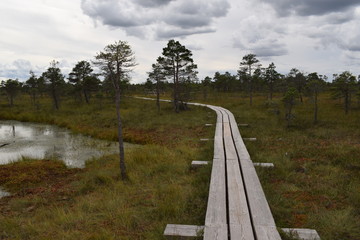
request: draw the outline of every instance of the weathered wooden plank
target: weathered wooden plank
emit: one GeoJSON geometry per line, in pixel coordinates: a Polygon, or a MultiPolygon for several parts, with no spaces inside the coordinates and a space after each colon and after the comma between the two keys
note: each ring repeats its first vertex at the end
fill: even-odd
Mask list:
{"type": "Polygon", "coordinates": [[[244,187],[240,171],[238,159],[234,160],[227,160],[227,180],[228,198],[229,204],[228,208],[231,239],[246,240],[250,240],[254,238],[250,217],[249,211],[246,198],[244,187]]]}
{"type": "Polygon", "coordinates": [[[201,138],[200,141],[206,142],[207,141],[213,141],[214,139],[205,138],[201,138]]]}
{"type": "Polygon", "coordinates": [[[256,172],[255,168],[241,136],[234,117],[232,113],[228,111],[231,127],[236,149],[237,149],[239,160],[244,178],[244,183],[249,201],[249,207],[250,213],[252,217],[254,228],[257,239],[265,240],[269,239],[276,240],[280,240],[281,239],[276,227],[272,214],[256,172]]]}
{"type": "Polygon", "coordinates": [[[248,141],[257,141],[257,138],[243,138],[243,140],[248,141]]]}
{"type": "Polygon", "coordinates": [[[228,123],[223,123],[224,129],[223,128],[224,134],[224,146],[226,155],[226,159],[231,159],[233,160],[238,159],[238,158],[235,147],[232,137],[232,135],[229,123],[227,122],[228,123]]]}
{"type": "Polygon", "coordinates": [[[223,224],[224,225],[210,226],[205,226],[204,231],[204,235],[203,239],[206,240],[228,240],[228,229],[226,223],[225,225],[223,224]]]}
{"type": "Polygon", "coordinates": [[[214,158],[223,158],[224,156],[223,138],[223,124],[221,123],[217,123],[216,125],[214,141],[214,158]]]}
{"type": "Polygon", "coordinates": [[[248,161],[242,161],[241,164],[243,172],[245,185],[248,196],[250,210],[253,222],[254,229],[257,237],[257,239],[272,240],[281,240],[279,233],[276,230],[276,226],[269,206],[264,193],[260,182],[255,169],[252,162],[248,161]]]}
{"type": "Polygon", "coordinates": [[[203,166],[208,165],[208,161],[200,161],[194,160],[193,162],[192,160],[191,167],[193,168],[197,168],[203,166]]]}
{"type": "Polygon", "coordinates": [[[272,163],[253,163],[254,166],[264,167],[269,168],[273,168],[274,166],[274,164],[272,163]]]}
{"type": "Polygon", "coordinates": [[[163,235],[168,236],[174,236],[189,237],[193,237],[202,236],[203,234],[204,226],[188,225],[168,224],[167,225],[165,229],[163,235]]]}
{"type": "Polygon", "coordinates": [[[223,143],[223,117],[221,112],[218,107],[210,106],[217,114],[217,121],[215,130],[214,143],[214,157],[211,176],[209,193],[207,209],[206,213],[204,235],[204,240],[227,240],[228,238],[227,218],[226,199],[226,191],[225,168],[225,163],[223,143]]]}
{"type": "Polygon", "coordinates": [[[242,179],[242,175],[240,169],[238,158],[235,147],[233,137],[232,130],[230,125],[233,120],[231,118],[231,113],[225,110],[223,111],[224,119],[228,120],[223,122],[224,128],[224,144],[226,156],[227,170],[227,176],[228,202],[229,222],[231,239],[240,239],[238,240],[247,239],[255,239],[253,233],[247,201],[244,186],[242,179]]]}
{"type": "Polygon", "coordinates": [[[296,234],[299,239],[306,240],[320,240],[320,236],[318,234],[316,230],[312,229],[308,229],[292,228],[282,228],[283,231],[290,234],[290,233],[295,234],[296,234]]]}
{"type": "MultiPolygon", "coordinates": [[[[225,163],[223,159],[214,159],[212,169],[210,184],[208,202],[205,221],[205,226],[220,226],[226,224],[227,219],[226,210],[226,192],[225,187],[226,189],[225,180],[225,163]]],[[[206,227],[205,230],[206,233],[206,227]]]]}
{"type": "Polygon", "coordinates": [[[262,240],[281,240],[281,238],[278,232],[276,227],[264,226],[256,226],[255,232],[256,232],[257,239],[262,240]]]}

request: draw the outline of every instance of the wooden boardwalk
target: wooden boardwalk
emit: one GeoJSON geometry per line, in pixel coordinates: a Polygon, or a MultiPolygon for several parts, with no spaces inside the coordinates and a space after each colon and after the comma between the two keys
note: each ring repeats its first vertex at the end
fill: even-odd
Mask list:
{"type": "Polygon", "coordinates": [[[253,163],[247,150],[239,131],[238,126],[232,113],[228,110],[224,108],[216,106],[196,103],[187,103],[193,105],[207,107],[215,111],[217,116],[214,140],[214,151],[208,201],[205,222],[205,226],[169,225],[164,233],[169,236],[198,236],[193,233],[199,232],[199,229],[203,230],[203,240],[210,240],[281,240],[280,234],[277,230],[274,219],[264,193],[253,163]]]}
{"type": "Polygon", "coordinates": [[[232,113],[228,110],[221,107],[203,104],[191,103],[194,105],[207,107],[215,111],[217,115],[214,142],[214,151],[207,209],[205,221],[204,234],[204,240],[222,240],[229,239],[240,240],[244,239],[249,240],[253,239],[260,240],[282,240],[278,232],[269,206],[264,193],[253,163],[247,150],[239,131],[238,126],[232,113]]]}

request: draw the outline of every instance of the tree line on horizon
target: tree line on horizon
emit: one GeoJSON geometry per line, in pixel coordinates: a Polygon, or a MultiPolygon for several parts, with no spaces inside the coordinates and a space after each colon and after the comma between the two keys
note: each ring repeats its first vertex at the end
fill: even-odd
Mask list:
{"type": "MultiPolygon", "coordinates": [[[[178,112],[187,108],[186,102],[191,101],[191,91],[202,91],[205,98],[209,91],[226,92],[245,92],[249,97],[249,102],[251,106],[254,93],[266,93],[271,101],[274,93],[282,93],[285,99],[293,95],[302,103],[304,94],[312,94],[316,100],[321,91],[332,90],[334,98],[339,98],[343,99],[344,110],[346,114],[349,112],[352,100],[360,97],[360,76],[356,77],[348,71],[333,75],[330,83],[329,78],[316,72],[310,73],[305,73],[294,67],[285,75],[276,71],[276,65],[272,62],[267,67],[263,67],[255,54],[247,54],[241,60],[236,74],[215,72],[213,77],[208,76],[200,81],[197,76],[197,66],[194,62],[191,51],[177,41],[170,40],[160,56],[156,60],[148,74],[148,79],[143,84],[130,84],[130,74],[124,74],[119,81],[119,91],[128,92],[135,91],[154,92],[159,99],[160,92],[172,90],[174,110],[178,112]]],[[[72,96],[75,100],[89,104],[92,97],[97,96],[114,96],[114,85],[109,72],[95,73],[93,66],[96,65],[96,61],[91,62],[83,60],[75,64],[67,79],[62,73],[57,61],[53,60],[47,70],[37,77],[31,70],[28,78],[24,83],[16,79],[1,80],[0,91],[7,97],[10,107],[14,104],[15,97],[21,92],[29,94],[32,103],[36,104],[38,97],[48,94],[53,100],[54,109],[60,109],[60,100],[62,96],[72,96]]],[[[160,107],[158,101],[156,107],[160,107]]]]}
{"type": "Polygon", "coordinates": [[[205,100],[209,92],[244,92],[249,98],[249,104],[253,105],[253,94],[258,93],[266,93],[268,100],[272,101],[274,93],[282,93],[282,100],[285,106],[286,114],[285,116],[289,126],[293,116],[292,110],[297,100],[303,103],[303,95],[308,94],[314,98],[314,123],[317,123],[318,99],[319,94],[326,90],[331,90],[334,98],[338,98],[343,101],[345,114],[349,112],[351,104],[356,94],[360,103],[360,75],[357,79],[353,74],[347,71],[340,74],[334,74],[332,82],[328,82],[328,77],[315,72],[307,74],[295,68],[291,69],[285,76],[277,72],[275,64],[271,63],[266,67],[262,67],[255,54],[246,54],[239,63],[239,68],[235,76],[228,72],[222,73],[216,72],[213,78],[207,76],[200,82],[197,76],[197,67],[192,57],[192,52],[178,41],[169,40],[161,54],[155,61],[145,83],[139,84],[130,84],[130,73],[136,64],[135,55],[128,43],[124,41],[120,41],[107,45],[103,50],[96,54],[92,62],[80,61],[74,66],[67,79],[62,73],[57,61],[53,60],[45,72],[38,76],[31,71],[28,79],[24,82],[14,79],[2,80],[0,86],[0,94],[6,96],[10,107],[14,105],[14,99],[20,93],[25,93],[29,95],[33,105],[38,106],[39,99],[48,95],[52,99],[54,108],[59,110],[62,97],[73,97],[76,101],[90,104],[92,98],[98,99],[105,97],[110,97],[114,99],[117,117],[120,165],[120,171],[123,181],[128,178],[126,172],[122,132],[122,124],[120,112],[121,98],[125,92],[146,94],[150,92],[156,94],[156,105],[160,112],[159,98],[162,92],[167,91],[171,92],[173,106],[176,113],[187,109],[187,102],[191,100],[193,92],[202,92],[205,100]],[[100,73],[94,73],[94,66],[100,69],[100,73]]]}

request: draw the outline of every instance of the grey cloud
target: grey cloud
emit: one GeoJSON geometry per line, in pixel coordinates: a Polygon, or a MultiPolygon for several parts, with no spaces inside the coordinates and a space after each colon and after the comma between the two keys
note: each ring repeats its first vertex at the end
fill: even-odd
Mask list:
{"type": "Polygon", "coordinates": [[[165,20],[167,24],[175,26],[179,26],[184,29],[188,29],[190,28],[207,26],[210,24],[209,19],[196,16],[176,15],[178,16],[175,16],[169,17],[165,20]]]}
{"type": "Polygon", "coordinates": [[[230,6],[226,1],[217,1],[182,1],[174,2],[173,8],[168,14],[164,16],[163,21],[167,24],[186,29],[190,28],[199,27],[209,26],[212,22],[213,18],[221,17],[226,15],[230,6]]]}
{"type": "Polygon", "coordinates": [[[142,39],[147,39],[149,36],[147,29],[140,26],[136,27],[130,27],[125,29],[126,33],[128,36],[132,36],[142,39]]]}
{"type": "Polygon", "coordinates": [[[352,8],[351,10],[343,12],[335,13],[333,13],[326,15],[325,19],[324,19],[326,23],[331,24],[336,24],[334,25],[341,24],[351,21],[355,18],[354,11],[352,8]]]}
{"type": "Polygon", "coordinates": [[[116,27],[130,27],[143,25],[147,25],[153,21],[148,18],[144,11],[145,9],[133,4],[129,1],[121,0],[120,1],[114,0],[107,0],[103,1],[99,0],[82,0],[81,7],[84,13],[92,18],[100,21],[105,25],[116,27]]]}
{"type": "Polygon", "coordinates": [[[239,28],[237,32],[233,38],[233,47],[238,48],[255,53],[258,57],[267,57],[287,55],[288,51],[286,45],[281,42],[282,39],[288,30],[274,20],[270,15],[264,15],[260,17],[256,16],[251,16],[241,21],[238,27],[239,28]]]}
{"type": "Polygon", "coordinates": [[[285,46],[278,44],[274,44],[276,45],[262,46],[258,47],[254,49],[252,49],[255,54],[260,57],[270,57],[287,55],[288,53],[288,51],[285,46]]]}
{"type": "Polygon", "coordinates": [[[339,39],[339,46],[345,50],[347,50],[355,52],[360,52],[360,34],[358,34],[348,39],[339,39]]]}
{"type": "Polygon", "coordinates": [[[270,39],[263,39],[263,40],[252,43],[246,42],[248,43],[243,43],[240,39],[236,39],[234,43],[234,47],[253,52],[255,54],[259,57],[266,57],[266,58],[270,57],[287,55],[288,51],[285,44],[278,42],[278,40],[270,39]]]}
{"type": "Polygon", "coordinates": [[[212,1],[178,1],[178,6],[177,4],[176,8],[180,13],[188,15],[202,16],[202,17],[206,16],[211,17],[219,17],[226,16],[227,13],[230,7],[230,4],[225,0],[214,0],[212,1]]]}
{"type": "Polygon", "coordinates": [[[159,28],[156,32],[156,39],[161,40],[165,40],[170,38],[183,37],[190,35],[198,34],[202,34],[206,33],[215,32],[216,30],[212,28],[208,28],[190,29],[185,29],[175,28],[167,29],[159,28]]]}
{"type": "Polygon", "coordinates": [[[356,6],[360,6],[360,2],[357,0],[259,0],[261,1],[270,4],[274,9],[280,16],[287,16],[291,14],[302,16],[320,15],[324,15],[329,13],[338,12],[344,11],[356,6]]]}
{"type": "Polygon", "coordinates": [[[308,25],[304,25],[303,30],[300,31],[306,36],[315,40],[317,44],[316,48],[322,47],[326,49],[328,47],[334,45],[338,47],[343,50],[351,51],[360,52],[360,33],[358,29],[358,22],[360,21],[360,17],[354,16],[353,20],[334,25],[330,22],[326,24],[327,17],[320,18],[317,22],[312,22],[308,25]]]}
{"type": "Polygon", "coordinates": [[[135,0],[136,3],[144,7],[157,7],[169,4],[169,3],[174,0],[135,0]]]}
{"type": "Polygon", "coordinates": [[[228,0],[199,0],[195,1],[191,0],[137,0],[133,1],[121,0],[81,0],[81,8],[85,14],[105,25],[122,28],[129,35],[144,38],[152,35],[162,39],[166,37],[170,38],[214,31],[212,26],[213,20],[226,15],[230,7],[228,0]],[[162,28],[159,30],[158,26],[162,28]]]}

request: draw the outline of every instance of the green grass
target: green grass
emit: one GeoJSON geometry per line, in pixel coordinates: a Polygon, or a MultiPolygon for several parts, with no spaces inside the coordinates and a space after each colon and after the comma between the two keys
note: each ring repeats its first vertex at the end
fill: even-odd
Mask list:
{"type": "MultiPolygon", "coordinates": [[[[131,98],[124,98],[122,108],[125,140],[130,142],[147,144],[141,148],[127,151],[126,158],[130,181],[126,183],[119,181],[118,156],[107,156],[90,162],[84,170],[66,175],[67,182],[61,176],[54,182],[37,182],[17,197],[0,200],[0,239],[46,239],[50,237],[57,239],[163,239],[162,233],[167,223],[203,225],[207,201],[207,192],[210,174],[210,166],[194,172],[188,168],[192,160],[212,160],[212,143],[199,143],[198,138],[213,137],[214,128],[204,127],[204,123],[214,123],[216,119],[214,113],[204,108],[191,107],[190,111],[174,114],[171,104],[163,103],[161,113],[157,112],[155,103],[131,98]]],[[[360,110],[355,103],[349,115],[345,115],[340,103],[323,94],[319,101],[319,124],[313,125],[312,101],[308,99],[294,107],[295,118],[290,127],[286,127],[283,104],[280,95],[270,102],[260,95],[255,97],[253,106],[249,106],[248,98],[238,93],[218,93],[209,95],[205,101],[202,96],[194,96],[194,101],[222,106],[232,111],[238,123],[249,123],[250,127],[239,127],[243,137],[257,137],[257,142],[245,142],[254,162],[274,162],[275,169],[256,168],[278,227],[316,229],[323,240],[347,239],[355,240],[360,239],[360,110]]],[[[101,103],[93,103],[89,106],[82,104],[75,105],[73,100],[64,101],[60,111],[54,111],[48,99],[43,99],[38,110],[33,108],[20,98],[15,107],[9,108],[5,103],[0,105],[0,119],[13,119],[49,123],[66,127],[74,131],[109,140],[116,140],[116,119],[114,105],[110,100],[103,99],[101,103]]],[[[13,190],[21,188],[15,176],[13,190]]]]}
{"type": "MultiPolygon", "coordinates": [[[[199,191],[198,187],[207,188],[207,180],[204,176],[208,174],[209,169],[205,168],[198,172],[194,172],[189,169],[189,159],[191,155],[188,150],[180,149],[172,151],[164,147],[149,145],[136,150],[129,150],[126,154],[129,172],[130,182],[120,181],[118,170],[118,157],[114,155],[105,157],[88,163],[86,168],[77,173],[76,180],[69,182],[55,193],[62,197],[50,196],[44,192],[40,194],[27,194],[23,197],[14,197],[7,200],[6,204],[12,212],[0,215],[0,237],[7,239],[46,239],[50,237],[54,239],[165,239],[162,235],[167,223],[173,223],[202,224],[207,196],[206,190],[199,191]]],[[[47,188],[42,184],[31,189],[47,188]]]]}
{"type": "Polygon", "coordinates": [[[338,100],[333,100],[326,94],[322,95],[319,105],[319,122],[314,126],[313,121],[312,102],[307,98],[304,103],[296,105],[294,109],[295,117],[291,127],[287,128],[284,114],[284,110],[280,95],[270,103],[262,96],[257,96],[254,100],[253,106],[250,108],[248,99],[236,93],[219,94],[215,97],[209,98],[207,102],[227,108],[233,113],[238,123],[249,123],[250,127],[240,127],[240,131],[243,137],[257,137],[257,142],[246,142],[247,147],[254,162],[271,162],[275,164],[275,169],[266,169],[256,168],[278,227],[291,228],[307,228],[316,229],[322,239],[360,239],[360,114],[360,109],[355,103],[349,115],[345,115],[341,105],[338,100]]]}
{"type": "MultiPolygon", "coordinates": [[[[125,157],[130,181],[120,181],[118,155],[107,156],[88,162],[85,169],[68,171],[59,161],[35,161],[31,160],[0,166],[2,173],[13,173],[2,179],[0,184],[14,195],[0,200],[0,239],[164,239],[163,232],[167,223],[203,225],[205,216],[210,170],[209,166],[196,171],[190,169],[191,160],[205,160],[212,159],[212,144],[199,142],[200,137],[212,137],[214,129],[204,126],[209,120],[215,122],[214,114],[209,118],[207,109],[194,107],[189,111],[175,115],[170,104],[163,104],[162,111],[158,113],[154,103],[125,97],[122,107],[125,140],[146,145],[127,150],[125,157]]],[[[74,106],[73,101],[63,102],[61,111],[53,111],[45,98],[40,109],[34,109],[23,101],[11,109],[4,104],[0,108],[0,118],[51,123],[93,136],[110,140],[116,139],[116,116],[112,101],[103,101],[101,108],[95,104],[74,106]]]]}

